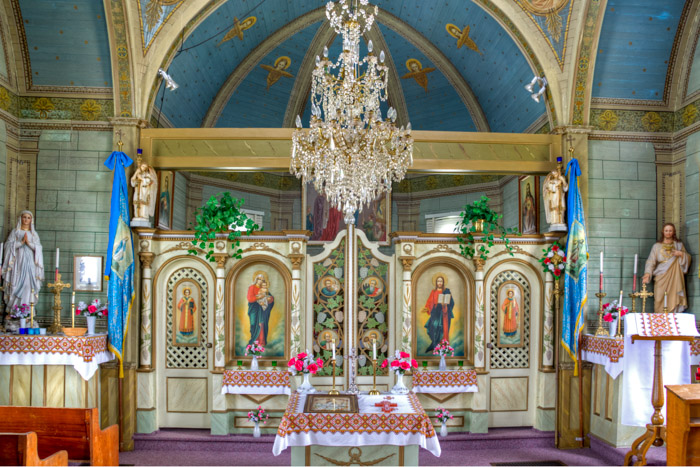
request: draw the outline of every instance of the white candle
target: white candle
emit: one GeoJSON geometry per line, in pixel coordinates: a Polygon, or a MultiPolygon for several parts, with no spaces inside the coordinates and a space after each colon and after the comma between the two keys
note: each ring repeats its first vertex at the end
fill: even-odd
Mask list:
{"type": "Polygon", "coordinates": [[[376,360],[376,339],[373,339],[373,360],[376,360]]]}
{"type": "Polygon", "coordinates": [[[336,358],[336,354],[335,339],[333,339],[332,342],[332,357],[334,361],[336,358]]]}
{"type": "Polygon", "coordinates": [[[75,293],[73,290],[72,295],[71,304],[74,304],[75,302],[75,293]]]}
{"type": "Polygon", "coordinates": [[[665,292],[664,295],[664,308],[667,308],[667,292],[665,292]]]}
{"type": "Polygon", "coordinates": [[[634,262],[634,267],[633,274],[637,274],[638,259],[638,255],[636,254],[635,253],[634,262]]]}
{"type": "Polygon", "coordinates": [[[59,248],[56,249],[55,264],[55,268],[58,269],[59,267],[59,256],[60,252],[59,248]]]}
{"type": "Polygon", "coordinates": [[[604,255],[603,251],[601,251],[600,254],[600,271],[601,275],[603,273],[604,255]]]}
{"type": "Polygon", "coordinates": [[[3,254],[4,250],[4,243],[0,243],[0,264],[2,264],[4,260],[3,254]]]}
{"type": "Polygon", "coordinates": [[[623,292],[621,289],[620,294],[620,295],[618,307],[620,310],[622,307],[622,300],[623,296],[623,292]]]}

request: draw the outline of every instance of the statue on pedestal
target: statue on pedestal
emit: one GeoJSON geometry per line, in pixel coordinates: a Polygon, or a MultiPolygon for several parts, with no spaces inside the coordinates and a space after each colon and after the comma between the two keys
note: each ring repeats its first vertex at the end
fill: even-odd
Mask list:
{"type": "Polygon", "coordinates": [[[29,211],[22,211],[16,226],[9,235],[4,245],[4,253],[2,275],[4,282],[4,299],[8,311],[17,305],[34,303],[36,305],[44,276],[43,252],[39,237],[34,227],[33,214],[29,211]]]}
{"type": "Polygon", "coordinates": [[[557,168],[549,173],[544,180],[543,193],[543,198],[545,202],[545,209],[546,219],[550,226],[550,231],[567,231],[565,215],[566,202],[565,201],[565,194],[568,190],[568,184],[562,173],[562,165],[559,157],[557,165],[557,168]]]}
{"type": "Polygon", "coordinates": [[[143,162],[139,156],[137,164],[138,168],[130,180],[131,185],[134,189],[133,202],[134,216],[131,222],[131,226],[150,226],[150,217],[154,215],[157,197],[157,175],[154,168],[143,162]]]}
{"type": "Polygon", "coordinates": [[[653,246],[645,267],[645,273],[642,279],[644,284],[649,283],[653,275],[655,280],[654,289],[654,312],[663,312],[664,306],[664,298],[666,294],[668,312],[683,312],[687,306],[687,300],[684,275],[688,272],[691,259],[682,242],[677,238],[675,225],[667,222],[663,227],[659,241],[653,246]]]}

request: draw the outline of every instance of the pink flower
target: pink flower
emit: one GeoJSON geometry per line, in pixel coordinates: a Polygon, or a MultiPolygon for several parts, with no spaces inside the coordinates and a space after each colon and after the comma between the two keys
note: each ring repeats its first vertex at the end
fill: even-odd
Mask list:
{"type": "Polygon", "coordinates": [[[297,355],[297,358],[301,360],[305,359],[307,356],[307,354],[302,352],[297,355]]]}
{"type": "Polygon", "coordinates": [[[412,367],[417,368],[418,368],[417,361],[415,359],[411,359],[411,363],[410,361],[412,367]]]}
{"type": "Polygon", "coordinates": [[[295,366],[295,362],[296,362],[295,358],[291,358],[288,363],[288,367],[293,367],[295,366]]]}
{"type": "Polygon", "coordinates": [[[92,313],[96,313],[97,309],[96,306],[92,305],[89,305],[87,308],[88,312],[92,314],[92,313]]]}
{"type": "Polygon", "coordinates": [[[397,360],[393,360],[391,363],[391,367],[398,367],[399,365],[399,361],[397,360]]]}
{"type": "MultiPolygon", "coordinates": [[[[388,361],[389,360],[385,359],[380,366],[382,368],[386,368],[388,365],[388,361]]],[[[700,367],[699,368],[700,370],[700,367]]]]}
{"type": "Polygon", "coordinates": [[[408,370],[410,368],[410,364],[408,362],[402,361],[400,364],[400,368],[403,370],[408,370]]]}
{"type": "Polygon", "coordinates": [[[409,358],[410,356],[410,354],[402,351],[400,353],[400,358],[409,358]]]}
{"type": "Polygon", "coordinates": [[[554,273],[554,275],[558,277],[559,276],[561,275],[561,270],[559,269],[555,269],[553,273],[554,273]]]}
{"type": "Polygon", "coordinates": [[[314,363],[312,363],[308,365],[307,369],[308,369],[310,373],[315,374],[318,370],[318,366],[314,363]]]}
{"type": "Polygon", "coordinates": [[[76,310],[75,314],[78,315],[80,315],[80,310],[76,310]]]}
{"type": "Polygon", "coordinates": [[[550,258],[545,258],[544,260],[544,264],[549,264],[551,262],[550,258]]]}
{"type": "Polygon", "coordinates": [[[629,311],[628,308],[624,307],[620,308],[620,316],[625,316],[628,312],[629,311]]]}
{"type": "Polygon", "coordinates": [[[297,371],[302,371],[304,368],[303,362],[299,360],[298,359],[295,363],[295,367],[297,371]]]}
{"type": "Polygon", "coordinates": [[[320,358],[318,358],[316,364],[317,364],[319,368],[323,368],[323,360],[320,358]]]}
{"type": "Polygon", "coordinates": [[[607,322],[612,322],[613,320],[613,318],[612,313],[605,313],[603,316],[603,320],[607,322]]]}

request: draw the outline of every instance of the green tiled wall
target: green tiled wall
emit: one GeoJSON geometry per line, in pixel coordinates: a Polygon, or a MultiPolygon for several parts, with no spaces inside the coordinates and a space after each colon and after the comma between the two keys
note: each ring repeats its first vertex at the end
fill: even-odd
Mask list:
{"type": "MultiPolygon", "coordinates": [[[[63,281],[73,284],[73,256],[83,254],[106,256],[110,202],[112,183],[112,173],[103,165],[112,150],[112,132],[51,130],[42,132],[40,137],[37,170],[36,228],[41,240],[44,251],[45,280],[37,307],[37,314],[52,316],[53,295],[46,285],[54,280],[55,248],[60,248],[60,270],[63,281]]],[[[103,281],[103,293],[76,292],[76,301],[90,301],[96,298],[106,302],[107,281],[103,281]]],[[[68,316],[69,291],[64,291],[62,298],[64,305],[64,316],[68,316]]]]}
{"type": "Polygon", "coordinates": [[[518,216],[519,216],[518,207],[518,184],[519,186],[518,177],[515,177],[502,186],[503,208],[502,226],[506,228],[518,228],[519,222],[518,216]]]}
{"type": "Polygon", "coordinates": [[[700,131],[688,137],[686,145],[686,183],[685,187],[686,193],[686,211],[685,226],[682,239],[687,249],[693,256],[691,266],[686,281],[689,309],[695,313],[697,320],[700,315],[700,281],[698,277],[698,269],[700,265],[699,209],[700,199],[700,131]]]}
{"type": "Polygon", "coordinates": [[[594,140],[589,142],[589,209],[587,222],[590,256],[588,264],[589,278],[588,320],[595,319],[599,301],[594,294],[598,292],[599,257],[600,251],[604,251],[604,290],[608,295],[605,302],[618,297],[620,289],[624,291],[625,301],[630,302],[627,296],[632,290],[633,265],[635,253],[639,255],[638,274],[643,275],[644,264],[656,238],[656,193],[655,152],[652,143],[646,143],[594,140]]]}

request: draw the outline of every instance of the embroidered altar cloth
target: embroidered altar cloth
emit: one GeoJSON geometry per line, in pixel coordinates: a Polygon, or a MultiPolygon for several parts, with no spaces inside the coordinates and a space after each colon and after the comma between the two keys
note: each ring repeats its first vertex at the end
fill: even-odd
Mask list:
{"type": "Polygon", "coordinates": [[[464,370],[434,370],[414,371],[412,380],[413,386],[412,391],[418,393],[450,393],[473,392],[478,392],[477,375],[475,369],[468,369],[464,370]]]}
{"type": "Polygon", "coordinates": [[[88,380],[94,375],[100,364],[113,360],[114,356],[107,348],[108,337],[106,333],[74,337],[59,335],[0,335],[0,365],[68,365],[73,366],[83,379],[88,380]]]}
{"type": "Polygon", "coordinates": [[[289,371],[269,370],[224,370],[222,389],[221,394],[272,394],[291,395],[290,375],[289,371]]]}
{"type": "Polygon", "coordinates": [[[603,336],[583,335],[581,345],[581,360],[603,365],[606,371],[614,380],[623,370],[624,340],[611,337],[603,336]]]}
{"type": "Polygon", "coordinates": [[[392,395],[391,402],[398,404],[395,412],[385,413],[374,404],[382,402],[387,395],[358,395],[358,403],[359,413],[302,413],[307,395],[295,393],[290,396],[287,407],[279,426],[272,453],[276,456],[288,447],[313,445],[334,446],[394,445],[402,446],[417,445],[427,450],[437,457],[441,454],[440,445],[432,424],[415,394],[401,395],[392,395]]]}

